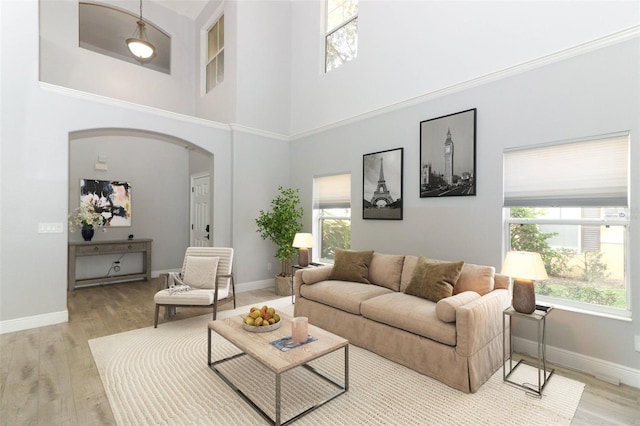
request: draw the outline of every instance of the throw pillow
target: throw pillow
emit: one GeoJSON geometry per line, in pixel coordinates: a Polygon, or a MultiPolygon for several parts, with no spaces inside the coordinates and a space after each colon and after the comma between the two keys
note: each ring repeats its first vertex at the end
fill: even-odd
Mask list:
{"type": "Polygon", "coordinates": [[[431,262],[421,256],[418,260],[411,280],[405,291],[406,294],[412,295],[436,302],[444,298],[452,295],[454,286],[457,281],[462,269],[464,262],[431,262]]]}
{"type": "Polygon", "coordinates": [[[457,308],[482,297],[477,292],[471,291],[466,291],[452,296],[444,298],[438,301],[436,305],[436,315],[441,321],[450,323],[456,321],[456,308],[457,308]]]}
{"type": "Polygon", "coordinates": [[[370,284],[368,277],[369,273],[369,268],[373,255],[374,251],[358,251],[335,249],[334,267],[329,275],[328,280],[338,280],[365,283],[370,284]]]}
{"type": "Polygon", "coordinates": [[[217,257],[187,256],[183,279],[184,283],[193,288],[207,289],[211,289],[215,288],[215,282],[219,258],[217,257]]]}

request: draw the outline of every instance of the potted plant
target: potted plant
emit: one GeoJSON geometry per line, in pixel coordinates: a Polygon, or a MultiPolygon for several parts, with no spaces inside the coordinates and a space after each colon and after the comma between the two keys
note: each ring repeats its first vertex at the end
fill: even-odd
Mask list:
{"type": "Polygon", "coordinates": [[[299,206],[300,202],[298,189],[286,188],[278,187],[279,194],[271,203],[271,210],[266,212],[262,210],[256,220],[257,230],[262,238],[271,240],[278,248],[275,257],[281,262],[281,271],[276,277],[276,293],[280,295],[285,294],[289,294],[290,288],[290,261],[296,253],[296,249],[292,245],[295,234],[302,229],[302,219],[304,212],[303,208],[299,206]]]}

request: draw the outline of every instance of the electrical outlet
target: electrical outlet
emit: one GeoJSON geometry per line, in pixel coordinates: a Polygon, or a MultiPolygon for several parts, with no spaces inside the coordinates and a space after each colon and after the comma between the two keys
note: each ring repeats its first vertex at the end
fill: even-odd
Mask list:
{"type": "Polygon", "coordinates": [[[635,338],[635,351],[640,352],[640,335],[636,335],[635,338]]]}
{"type": "Polygon", "coordinates": [[[63,224],[61,223],[39,223],[38,226],[38,233],[63,233],[63,224]]]}
{"type": "Polygon", "coordinates": [[[272,263],[268,262],[270,263],[267,263],[267,270],[270,271],[272,270],[272,263]]]}

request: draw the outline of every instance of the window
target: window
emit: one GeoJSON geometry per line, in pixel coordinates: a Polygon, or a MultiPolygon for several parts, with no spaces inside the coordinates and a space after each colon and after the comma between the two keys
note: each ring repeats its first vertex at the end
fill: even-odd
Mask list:
{"type": "Polygon", "coordinates": [[[325,51],[325,72],[328,72],[357,57],[357,42],[358,28],[357,24],[358,0],[327,0],[326,7],[325,51]]]}
{"type": "Polygon", "coordinates": [[[345,249],[350,249],[351,223],[351,174],[340,174],[313,178],[313,233],[315,241],[315,248],[313,252],[313,260],[317,262],[333,263],[336,248],[345,249]]]}
{"type": "Polygon", "coordinates": [[[539,300],[589,311],[620,316],[630,316],[628,266],[629,253],[628,232],[629,220],[628,197],[629,165],[629,135],[625,133],[582,140],[508,151],[504,155],[504,195],[506,243],[510,250],[534,251],[540,253],[550,278],[535,285],[539,300]]]}
{"type": "Polygon", "coordinates": [[[224,16],[223,14],[208,32],[207,43],[207,54],[206,77],[206,92],[209,92],[224,80],[224,16]]]}

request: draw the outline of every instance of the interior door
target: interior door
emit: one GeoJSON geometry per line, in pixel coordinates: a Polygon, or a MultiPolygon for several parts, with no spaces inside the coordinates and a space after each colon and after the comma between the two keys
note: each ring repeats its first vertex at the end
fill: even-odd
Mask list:
{"type": "Polygon", "coordinates": [[[203,247],[212,246],[213,236],[213,231],[210,222],[210,205],[211,201],[210,190],[210,174],[202,175],[192,176],[191,181],[191,237],[190,246],[203,247]]]}

